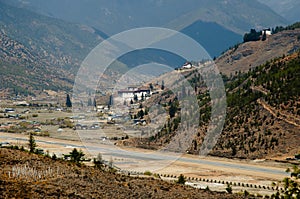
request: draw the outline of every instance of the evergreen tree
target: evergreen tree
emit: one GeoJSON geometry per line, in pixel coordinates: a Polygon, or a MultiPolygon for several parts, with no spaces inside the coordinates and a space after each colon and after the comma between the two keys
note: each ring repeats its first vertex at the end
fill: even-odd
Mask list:
{"type": "Polygon", "coordinates": [[[82,160],[82,156],[83,158],[85,154],[80,150],[79,152],[75,147],[69,155],[71,159],[71,161],[78,163],[80,163],[82,160]]]}
{"type": "Polygon", "coordinates": [[[114,96],[110,95],[108,105],[109,107],[113,106],[113,97],[114,96]]]}
{"type": "Polygon", "coordinates": [[[254,41],[258,41],[260,38],[261,32],[257,32],[255,29],[251,29],[250,32],[251,33],[246,33],[244,36],[243,41],[244,39],[244,42],[254,41]]]}
{"type": "Polygon", "coordinates": [[[29,140],[29,145],[28,143],[30,151],[32,154],[34,152],[36,147],[36,143],[34,137],[32,133],[30,133],[29,140]]]}
{"type": "Polygon", "coordinates": [[[96,99],[94,97],[93,106],[96,107],[97,107],[96,99]]]}
{"type": "Polygon", "coordinates": [[[184,176],[181,174],[180,175],[178,178],[177,183],[180,184],[185,184],[186,181],[184,176]]]}
{"type": "Polygon", "coordinates": [[[150,83],[149,87],[151,91],[154,89],[153,85],[154,84],[150,83]]]}
{"type": "Polygon", "coordinates": [[[66,100],[66,106],[68,107],[72,107],[72,103],[70,97],[69,93],[68,95],[67,93],[66,100]]]}
{"type": "Polygon", "coordinates": [[[134,101],[137,102],[138,101],[138,97],[135,93],[134,95],[134,101]]]}
{"type": "Polygon", "coordinates": [[[175,102],[174,102],[172,103],[171,104],[171,105],[169,109],[169,114],[172,119],[175,115],[177,111],[177,107],[175,102]]]}
{"type": "Polygon", "coordinates": [[[165,87],[164,83],[164,80],[162,80],[161,90],[162,89],[163,91],[165,87]]]}
{"type": "Polygon", "coordinates": [[[265,41],[267,37],[265,30],[263,33],[262,40],[263,41],[265,41]]]}
{"type": "Polygon", "coordinates": [[[143,110],[142,109],[138,112],[137,117],[142,119],[144,116],[145,115],[143,110]]]}
{"type": "Polygon", "coordinates": [[[144,101],[144,93],[142,93],[141,97],[141,101],[144,101]]]}

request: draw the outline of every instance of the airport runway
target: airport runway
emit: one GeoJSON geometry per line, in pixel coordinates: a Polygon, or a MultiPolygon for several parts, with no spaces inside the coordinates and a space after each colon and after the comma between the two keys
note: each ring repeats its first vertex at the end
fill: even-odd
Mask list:
{"type": "MultiPolygon", "coordinates": [[[[263,164],[247,162],[245,161],[220,158],[221,159],[210,157],[202,157],[194,155],[190,155],[158,151],[154,151],[132,148],[120,148],[112,144],[91,143],[85,142],[84,143],[77,141],[63,140],[51,138],[35,136],[36,143],[39,147],[54,153],[67,154],[71,151],[72,148],[82,149],[87,154],[95,156],[100,152],[105,159],[112,157],[115,159],[114,163],[122,169],[131,170],[144,171],[148,170],[153,171],[163,169],[171,166],[175,163],[179,163],[182,165],[192,165],[196,168],[203,168],[212,169],[232,173],[265,177],[273,179],[282,179],[288,175],[282,166],[275,166],[263,164]]],[[[28,136],[17,134],[0,133],[0,142],[6,141],[13,143],[24,143],[28,142],[28,136]]]]}

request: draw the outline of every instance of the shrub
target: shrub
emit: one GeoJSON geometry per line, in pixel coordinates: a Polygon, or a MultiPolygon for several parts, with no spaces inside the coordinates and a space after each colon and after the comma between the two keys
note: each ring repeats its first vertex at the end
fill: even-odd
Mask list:
{"type": "Polygon", "coordinates": [[[149,171],[145,171],[144,174],[145,175],[151,176],[153,174],[149,171]]]}
{"type": "Polygon", "coordinates": [[[227,184],[227,186],[226,191],[230,194],[232,194],[232,189],[231,185],[227,184]]]}
{"type": "Polygon", "coordinates": [[[186,181],[184,176],[181,174],[180,175],[178,178],[177,183],[180,184],[185,184],[186,181]]]}

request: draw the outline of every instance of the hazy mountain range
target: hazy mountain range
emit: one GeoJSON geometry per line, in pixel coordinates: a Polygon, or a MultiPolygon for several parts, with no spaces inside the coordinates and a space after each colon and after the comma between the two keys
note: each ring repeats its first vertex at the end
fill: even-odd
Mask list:
{"type": "Polygon", "coordinates": [[[121,32],[132,28],[150,26],[154,26],[165,27],[181,31],[187,34],[203,45],[212,56],[217,56],[230,46],[242,41],[242,35],[251,28],[256,28],[258,29],[280,25],[287,25],[288,21],[276,13],[267,6],[256,1],[249,1],[233,0],[229,1],[213,0],[188,0],[184,1],[176,0],[145,0],[141,1],[135,0],[122,0],[124,1],[114,0],[109,1],[103,0],[54,0],[50,1],[32,0],[1,0],[7,3],[18,7],[25,8],[37,13],[75,23],[84,24],[99,30],[99,34],[103,37],[121,32]]]}
{"type": "Polygon", "coordinates": [[[131,28],[145,26],[162,26],[180,30],[192,24],[196,21],[200,20],[204,21],[215,22],[224,27],[235,32],[242,33],[252,27],[261,27],[278,25],[287,23],[288,22],[266,6],[256,1],[249,1],[233,0],[229,1],[221,0],[187,0],[183,1],[177,0],[145,0],[141,1],[137,0],[113,0],[109,1],[103,0],[53,0],[49,1],[35,0],[5,0],[6,2],[38,12],[42,14],[77,23],[80,23],[96,27],[109,35],[131,28]]]}
{"type": "Polygon", "coordinates": [[[292,22],[300,21],[300,11],[299,13],[300,7],[300,1],[298,0],[260,0],[258,1],[267,5],[279,14],[288,20],[292,22]]]}
{"type": "MultiPolygon", "coordinates": [[[[256,1],[233,0],[229,1],[189,0],[184,1],[174,0],[146,0],[142,1],[134,0],[113,0],[109,1],[101,0],[54,0],[50,1],[34,0],[0,0],[0,38],[14,45],[9,48],[12,52],[4,55],[0,62],[1,66],[20,67],[38,68],[39,76],[43,77],[43,70],[46,75],[52,74],[51,68],[59,68],[66,73],[60,72],[59,80],[71,84],[82,61],[91,50],[104,39],[111,35],[131,28],[147,26],[157,26],[171,28],[182,32],[193,38],[203,46],[211,56],[218,56],[231,46],[242,41],[243,34],[251,28],[258,29],[288,24],[288,20],[278,14],[267,6],[256,1]],[[27,62],[21,57],[13,57],[15,52],[19,51],[15,46],[20,46],[39,62],[27,62]]],[[[154,61],[174,67],[182,66],[184,60],[176,59],[168,54],[149,51],[133,53],[122,59],[129,67],[154,61]]],[[[36,80],[36,87],[47,87],[47,81],[40,82],[36,80]]],[[[23,86],[21,82],[14,86],[25,87],[31,83],[29,78],[23,86]]],[[[0,50],[7,51],[6,46],[1,42],[0,50]]],[[[17,69],[10,70],[18,77],[17,69]]],[[[124,65],[120,64],[118,66],[126,70],[124,65]]],[[[6,75],[7,70],[3,70],[2,75],[6,75]]],[[[9,79],[15,79],[12,73],[9,79]]]]}

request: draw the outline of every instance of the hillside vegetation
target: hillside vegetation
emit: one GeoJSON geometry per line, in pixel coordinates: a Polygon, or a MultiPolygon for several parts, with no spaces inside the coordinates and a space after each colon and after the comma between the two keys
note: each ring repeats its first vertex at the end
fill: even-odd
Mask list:
{"type": "Polygon", "coordinates": [[[12,39],[6,35],[0,32],[0,69],[0,90],[8,89],[10,93],[14,94],[27,95],[36,95],[44,89],[55,90],[67,90],[72,86],[70,78],[72,77],[71,73],[63,70],[62,69],[52,65],[42,57],[35,52],[29,49],[18,41],[12,39]],[[67,78],[65,76],[65,75],[69,77],[67,78]]]}
{"type": "MultiPolygon", "coordinates": [[[[291,55],[271,60],[262,65],[258,66],[246,73],[239,73],[232,77],[223,76],[227,97],[227,110],[225,123],[223,131],[210,155],[226,157],[234,157],[255,159],[256,158],[268,158],[291,155],[297,154],[300,150],[300,139],[299,135],[300,125],[300,85],[300,52],[291,55]]],[[[181,105],[172,91],[166,90],[161,96],[155,97],[151,101],[147,101],[147,107],[158,103],[165,107],[170,118],[158,133],[148,139],[141,140],[137,139],[133,142],[135,146],[158,149],[169,143],[179,127],[186,129],[190,122],[188,121],[181,121],[182,116],[180,110],[181,105]]],[[[192,105],[192,112],[183,114],[191,115],[199,111],[200,116],[199,121],[199,126],[194,138],[188,148],[189,153],[199,154],[202,143],[206,134],[207,126],[210,120],[211,110],[210,96],[205,85],[202,77],[195,70],[182,71],[181,73],[191,84],[197,94],[199,109],[192,105]]],[[[187,92],[183,90],[179,95],[187,95],[187,92]]]]}
{"type": "Polygon", "coordinates": [[[82,61],[92,48],[98,44],[102,39],[93,28],[86,26],[65,22],[61,20],[56,19],[36,14],[27,10],[10,6],[5,4],[0,1],[0,65],[1,69],[0,73],[1,79],[0,90],[4,89],[8,89],[11,94],[30,95],[37,95],[45,89],[57,91],[59,90],[68,91],[73,87],[74,75],[77,71],[82,61]]]}
{"type": "Polygon", "coordinates": [[[224,198],[228,199],[243,198],[235,194],[230,194],[207,191],[164,181],[152,178],[131,177],[122,174],[118,174],[114,172],[104,171],[100,169],[83,165],[79,166],[74,163],[62,160],[56,160],[43,156],[21,151],[1,148],[0,151],[0,198],[102,198],[165,198],[196,198],[224,198]]]}
{"type": "Polygon", "coordinates": [[[288,154],[292,155],[298,153],[300,149],[299,146],[300,140],[299,136],[300,124],[300,53],[296,53],[292,55],[272,60],[244,74],[241,74],[228,80],[226,84],[227,92],[228,113],[224,130],[219,141],[212,154],[216,155],[229,156],[248,158],[260,158],[288,154]]]}

